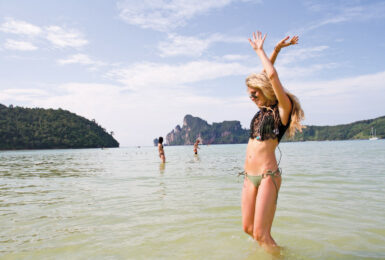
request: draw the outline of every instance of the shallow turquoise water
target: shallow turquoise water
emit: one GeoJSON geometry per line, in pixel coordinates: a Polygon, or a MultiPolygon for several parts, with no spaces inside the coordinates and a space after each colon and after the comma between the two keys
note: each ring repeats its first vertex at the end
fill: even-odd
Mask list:
{"type": "MultiPolygon", "coordinates": [[[[246,145],[214,145],[200,147],[199,156],[193,156],[192,146],[165,147],[167,162],[163,167],[158,160],[156,147],[105,149],[22,151],[0,152],[0,259],[271,259],[259,246],[242,231],[240,203],[242,179],[235,174],[243,169],[246,145]]],[[[385,163],[385,141],[354,141],[281,143],[283,178],[272,234],[276,241],[285,248],[283,259],[385,259],[385,163]]]]}

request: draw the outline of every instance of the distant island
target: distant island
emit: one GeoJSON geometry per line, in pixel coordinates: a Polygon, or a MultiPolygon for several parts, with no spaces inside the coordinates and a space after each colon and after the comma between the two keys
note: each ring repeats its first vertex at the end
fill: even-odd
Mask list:
{"type": "MultiPolygon", "coordinates": [[[[200,139],[202,144],[224,144],[247,143],[249,138],[249,130],[242,128],[239,121],[225,121],[221,123],[214,123],[211,125],[201,118],[190,115],[185,115],[182,128],[178,124],[166,137],[166,145],[190,145],[194,143],[196,139],[200,139]]],[[[312,141],[335,140],[344,140],[369,139],[372,127],[376,129],[377,138],[385,138],[385,115],[374,119],[364,120],[348,124],[332,126],[316,126],[310,125],[305,128],[302,133],[297,133],[293,138],[289,138],[285,135],[281,142],[300,141],[312,141]]],[[[157,144],[158,138],[153,140],[155,146],[157,144]]]]}
{"type": "Polygon", "coordinates": [[[0,150],[29,149],[51,149],[74,148],[92,148],[115,147],[119,147],[119,143],[113,138],[113,132],[109,133],[92,119],[92,121],[65,110],[59,109],[26,108],[9,106],[9,107],[0,104],[0,150]]]}

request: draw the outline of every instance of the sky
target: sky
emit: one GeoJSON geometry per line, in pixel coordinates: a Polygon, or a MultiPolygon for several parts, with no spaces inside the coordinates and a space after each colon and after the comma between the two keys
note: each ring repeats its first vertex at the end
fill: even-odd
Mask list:
{"type": "Polygon", "coordinates": [[[182,125],[185,114],[201,117],[209,123],[227,120],[239,120],[244,128],[248,128],[251,119],[258,109],[249,99],[246,90],[245,79],[250,73],[260,72],[262,68],[259,58],[250,46],[248,39],[256,29],[268,34],[264,46],[266,52],[269,56],[276,43],[286,36],[299,35],[299,44],[282,49],[275,65],[283,86],[298,97],[305,112],[305,125],[336,125],[383,116],[385,111],[385,1],[334,0],[330,1],[242,0],[91,0],[80,1],[74,0],[59,1],[39,0],[0,0],[0,104],[16,106],[65,109],[99,123],[119,141],[122,146],[151,145],[154,138],[167,135],[177,124],[182,125]]]}

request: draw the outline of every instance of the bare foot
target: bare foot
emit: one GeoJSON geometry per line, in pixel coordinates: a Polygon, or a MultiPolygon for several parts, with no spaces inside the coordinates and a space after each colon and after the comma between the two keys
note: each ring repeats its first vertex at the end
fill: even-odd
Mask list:
{"type": "Polygon", "coordinates": [[[277,245],[269,245],[266,244],[262,245],[262,246],[266,252],[279,259],[282,257],[283,257],[282,250],[283,252],[283,247],[281,247],[277,245]]]}

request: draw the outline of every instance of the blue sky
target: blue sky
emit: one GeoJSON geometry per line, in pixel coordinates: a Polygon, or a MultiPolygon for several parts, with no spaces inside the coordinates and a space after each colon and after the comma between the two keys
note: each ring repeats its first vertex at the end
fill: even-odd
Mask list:
{"type": "Polygon", "coordinates": [[[113,1],[64,1],[14,0],[0,2],[0,103],[26,107],[63,108],[90,119],[94,119],[109,131],[114,131],[116,137],[122,146],[139,145],[151,145],[154,137],[167,134],[189,114],[200,117],[211,123],[226,120],[239,120],[246,129],[257,108],[248,98],[244,81],[248,74],[262,70],[260,62],[247,40],[256,29],[268,33],[264,49],[269,55],[275,44],[286,35],[299,35],[299,44],[282,50],[276,64],[283,85],[300,99],[306,116],[305,124],[330,125],[346,123],[385,115],[385,1],[301,1],[221,0],[189,1],[183,0],[113,1]]]}

